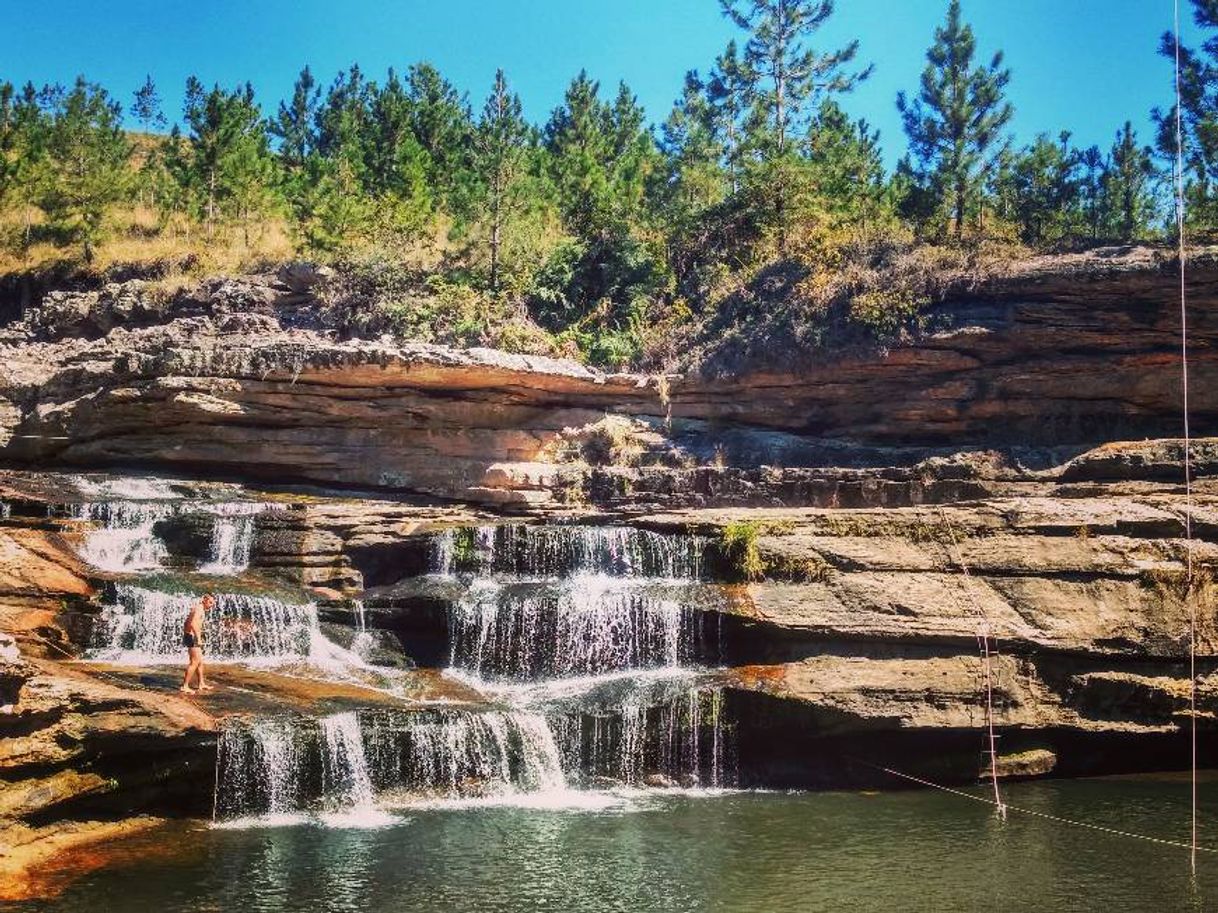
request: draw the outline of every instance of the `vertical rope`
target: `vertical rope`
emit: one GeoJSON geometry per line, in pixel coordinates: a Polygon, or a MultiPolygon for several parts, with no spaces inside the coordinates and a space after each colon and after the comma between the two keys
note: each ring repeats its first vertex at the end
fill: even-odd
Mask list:
{"type": "Polygon", "coordinates": [[[1196,870],[1197,836],[1197,739],[1196,706],[1196,601],[1192,593],[1193,575],[1191,468],[1191,448],[1189,414],[1189,387],[1185,265],[1186,261],[1183,160],[1182,100],[1180,50],[1181,37],[1179,0],[1174,0],[1174,23],[1175,45],[1174,51],[1176,104],[1175,117],[1176,152],[1175,184],[1178,245],[1181,337],[1181,360],[1184,449],[1183,460],[1185,492],[1186,576],[1186,597],[1189,607],[1190,735],[1191,803],[1191,820],[1190,861],[1194,875],[1196,870]]]}
{"type": "Polygon", "coordinates": [[[993,803],[1000,816],[1006,820],[1006,806],[1001,797],[997,768],[997,738],[994,721],[993,698],[993,677],[992,658],[997,652],[988,617],[974,591],[973,579],[967,564],[964,560],[954,528],[944,508],[940,505],[939,514],[952,542],[947,556],[958,565],[962,573],[966,592],[979,620],[977,638],[982,667],[983,686],[985,697],[985,718],[990,766],[989,774],[994,798],[993,803]]]}

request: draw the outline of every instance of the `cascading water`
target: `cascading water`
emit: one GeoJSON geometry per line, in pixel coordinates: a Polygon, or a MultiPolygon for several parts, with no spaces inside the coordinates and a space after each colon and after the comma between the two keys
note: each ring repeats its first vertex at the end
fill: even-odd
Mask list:
{"type": "Polygon", "coordinates": [[[728,730],[723,724],[722,691],[704,685],[693,667],[698,657],[716,649],[697,603],[709,589],[701,585],[703,540],[690,536],[669,536],[623,527],[552,526],[538,527],[517,524],[445,532],[432,547],[433,573],[459,576],[466,584],[465,593],[451,605],[449,615],[450,664],[462,677],[543,724],[561,755],[566,781],[578,784],[612,781],[623,785],[675,785],[721,787],[732,782],[728,730]]]}
{"type": "MultiPolygon", "coordinates": [[[[425,803],[586,804],[642,787],[673,786],[719,788],[733,784],[732,727],[724,721],[722,692],[693,666],[703,647],[698,600],[702,541],[689,537],[666,537],[627,528],[501,526],[446,531],[430,541],[431,573],[451,577],[465,589],[449,612],[451,665],[494,703],[486,709],[364,710],[313,720],[241,723],[222,736],[215,812],[220,819],[294,814],[364,816],[371,809],[425,803]],[[275,763],[278,757],[292,782],[234,767],[275,763]],[[291,729],[294,748],[282,748],[284,727],[291,729]]],[[[351,605],[357,645],[368,637],[363,602],[351,605]]]]}
{"type": "Polygon", "coordinates": [[[212,575],[231,575],[241,573],[249,567],[257,515],[267,509],[267,505],[256,502],[229,502],[212,505],[207,511],[215,516],[208,561],[200,565],[199,572],[212,575]]]}
{"type": "Polygon", "coordinates": [[[585,778],[610,780],[631,786],[646,785],[722,788],[733,783],[729,741],[723,723],[723,695],[719,688],[681,686],[668,688],[664,695],[649,694],[645,689],[634,689],[616,704],[591,704],[556,718],[553,727],[564,754],[564,767],[570,771],[579,771],[585,778]]]}
{"type": "Polygon", "coordinates": [[[254,722],[229,721],[221,731],[217,747],[217,771],[213,818],[223,820],[252,815],[284,816],[300,811],[304,781],[304,747],[294,720],[285,717],[260,719],[254,722]]]}
{"type": "Polygon", "coordinates": [[[377,808],[444,802],[576,801],[576,791],[612,783],[624,786],[671,785],[720,787],[731,783],[719,691],[699,688],[654,705],[629,704],[617,709],[601,707],[551,720],[530,710],[387,710],[339,713],[316,720],[288,717],[228,721],[219,738],[214,813],[217,821],[254,818],[278,819],[314,813],[363,816],[375,824],[377,808]]]}
{"type": "MultiPolygon", "coordinates": [[[[215,593],[216,605],[205,622],[205,648],[210,659],[278,659],[290,657],[308,657],[313,650],[318,628],[316,606],[308,603],[290,603],[263,596],[215,593]]],[[[182,636],[184,622],[191,608],[199,599],[198,594],[172,594],[128,584],[115,585],[115,600],[103,609],[95,624],[93,638],[94,656],[110,660],[148,663],[181,661],[183,655],[182,636]]]]}
{"type": "Polygon", "coordinates": [[[158,568],[167,554],[166,546],[154,535],[153,528],[157,522],[174,514],[182,497],[168,482],[158,479],[118,478],[101,480],[80,476],[70,480],[70,485],[86,500],[68,506],[68,512],[72,517],[98,524],[87,535],[80,553],[85,560],[102,570],[113,572],[130,572],[158,568]]]}
{"type": "Polygon", "coordinates": [[[695,580],[701,576],[704,538],[695,536],[670,536],[628,527],[605,527],[570,525],[539,526],[524,524],[504,524],[496,526],[449,529],[433,537],[431,550],[432,572],[440,574],[466,573],[509,575],[532,579],[555,577],[586,571],[618,577],[644,577],[695,580]]]}
{"type": "Polygon", "coordinates": [[[689,586],[700,574],[702,541],[694,537],[671,537],[634,529],[575,526],[535,527],[517,524],[445,532],[432,548],[434,573],[462,572],[473,576],[469,588],[450,610],[451,665],[481,679],[523,680],[593,675],[634,668],[672,667],[689,662],[703,635],[699,613],[688,609],[689,586]]]}
{"type": "Polygon", "coordinates": [[[632,668],[677,667],[688,660],[700,635],[699,614],[687,609],[680,600],[681,586],[591,573],[579,573],[552,586],[511,584],[492,580],[477,580],[450,611],[451,665],[481,678],[526,680],[591,675],[632,668]]]}
{"type": "Polygon", "coordinates": [[[531,714],[494,711],[420,710],[345,712],[313,720],[289,717],[229,721],[219,736],[214,813],[216,820],[322,813],[368,813],[381,804],[500,798],[566,790],[561,754],[545,721],[531,714]]]}
{"type": "Polygon", "coordinates": [[[154,527],[157,522],[173,515],[178,506],[172,502],[138,501],[101,501],[71,505],[71,514],[77,519],[91,521],[99,526],[87,534],[81,553],[84,560],[102,570],[118,573],[157,569],[168,555],[165,545],[154,533],[154,527]]]}
{"type": "Polygon", "coordinates": [[[355,624],[355,633],[350,647],[351,652],[362,659],[366,658],[374,640],[367,629],[367,621],[364,601],[357,599],[352,601],[352,613],[355,624]]]}
{"type": "Polygon", "coordinates": [[[208,558],[198,569],[209,575],[228,575],[241,573],[249,566],[256,516],[270,506],[260,502],[188,499],[162,479],[110,479],[99,481],[78,476],[72,484],[88,500],[68,505],[69,516],[93,523],[96,527],[87,533],[80,556],[99,569],[116,573],[136,573],[160,568],[169,556],[168,548],[155,532],[156,523],[184,513],[197,512],[215,516],[208,558]]]}
{"type": "Polygon", "coordinates": [[[375,796],[367,762],[360,722],[355,712],[350,711],[326,717],[320,721],[324,751],[322,756],[323,783],[326,797],[340,808],[365,810],[374,807],[375,796]]]}

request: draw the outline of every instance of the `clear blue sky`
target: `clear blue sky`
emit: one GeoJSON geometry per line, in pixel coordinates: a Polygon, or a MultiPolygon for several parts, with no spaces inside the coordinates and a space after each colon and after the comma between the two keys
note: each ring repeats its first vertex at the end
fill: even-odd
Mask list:
{"type": "MultiPolygon", "coordinates": [[[[663,121],[690,67],[704,72],[735,30],[721,15],[715,0],[201,0],[0,0],[7,34],[0,78],[18,82],[70,81],[79,72],[105,85],[126,103],[147,72],[159,83],[171,121],[178,114],[185,77],[194,72],[207,84],[252,80],[265,109],[273,110],[306,62],[325,85],[339,69],[357,61],[373,78],[421,59],[430,60],[480,108],[496,68],[503,67],[534,121],[544,120],[572,76],[583,66],[610,92],[624,78],[640,97],[653,123],[663,121]]],[[[1171,67],[1155,53],[1159,34],[1171,26],[1171,0],[964,0],[965,17],[974,25],[983,54],[1001,47],[1013,72],[1010,95],[1016,109],[1014,132],[1021,143],[1039,132],[1072,128],[1078,143],[1108,146],[1119,124],[1130,118],[1149,142],[1149,109],[1170,103],[1171,67]]],[[[877,64],[872,80],[843,100],[848,110],[879,127],[890,164],[905,146],[893,100],[898,89],[916,90],[925,50],[946,8],[946,0],[838,0],[836,14],[817,42],[827,49],[854,35],[861,39],[860,59],[877,64]]],[[[1185,41],[1196,35],[1188,16],[1185,41]]]]}

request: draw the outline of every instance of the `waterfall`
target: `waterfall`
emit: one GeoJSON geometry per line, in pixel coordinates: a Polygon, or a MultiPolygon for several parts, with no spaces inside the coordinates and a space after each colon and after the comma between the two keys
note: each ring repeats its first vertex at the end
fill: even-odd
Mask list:
{"type": "Polygon", "coordinates": [[[299,811],[304,763],[304,753],[296,726],[289,718],[265,718],[254,722],[230,721],[222,728],[217,745],[217,769],[213,817],[218,820],[254,815],[284,816],[299,811]]]}
{"type": "Polygon", "coordinates": [[[366,611],[364,601],[360,599],[355,599],[351,601],[353,619],[355,623],[355,635],[352,640],[350,649],[352,653],[364,660],[373,642],[372,638],[367,629],[366,611]]]}
{"type": "Polygon", "coordinates": [[[214,575],[228,575],[243,572],[249,565],[256,515],[272,506],[260,502],[187,500],[162,480],[121,479],[98,482],[82,478],[73,483],[89,500],[68,505],[68,514],[74,518],[97,524],[97,528],[90,530],[80,551],[82,558],[99,569],[117,573],[127,573],[159,569],[170,554],[153,529],[158,522],[183,513],[198,512],[214,516],[208,559],[198,568],[201,572],[214,575]]]}
{"type": "MultiPolygon", "coordinates": [[[[204,620],[204,647],[209,659],[263,659],[310,656],[318,623],[314,604],[290,603],[263,596],[217,593],[215,606],[204,620]]],[[[172,594],[128,584],[117,584],[115,588],[115,601],[104,608],[96,620],[92,640],[95,655],[105,659],[141,662],[179,662],[183,656],[182,635],[185,620],[191,608],[200,598],[200,594],[172,594]]]]}
{"type": "Polygon", "coordinates": [[[323,718],[320,723],[323,740],[323,782],[327,801],[336,803],[341,808],[368,809],[374,806],[375,798],[366,758],[360,722],[355,712],[345,712],[323,718]]]}
{"type": "MultiPolygon", "coordinates": [[[[641,787],[721,788],[734,784],[734,727],[725,720],[723,694],[704,673],[691,668],[704,644],[698,600],[710,597],[701,577],[702,540],[623,528],[509,524],[445,531],[430,538],[429,572],[450,577],[461,595],[449,605],[450,664],[487,695],[487,708],[363,709],[313,720],[296,719],[268,726],[241,724],[221,742],[244,742],[225,750],[217,778],[217,818],[284,814],[285,803],[297,814],[357,813],[361,821],[381,809],[431,803],[579,804],[633,801],[641,787]],[[248,772],[230,772],[225,766],[244,762],[255,768],[276,754],[262,743],[280,744],[284,725],[292,729],[293,749],[280,749],[293,782],[250,787],[248,772]]],[[[370,640],[364,603],[352,601],[353,653],[362,652],[370,640]]],[[[321,637],[313,615],[312,637],[321,637]]]]}
{"type": "Polygon", "coordinates": [[[560,755],[550,730],[543,719],[533,714],[493,711],[481,712],[455,711],[414,720],[404,729],[401,785],[409,790],[448,799],[472,795],[498,795],[560,790],[566,787],[560,755]]]}
{"type": "Polygon", "coordinates": [[[168,555],[166,547],[153,531],[155,523],[176,513],[177,505],[171,502],[139,501],[102,501],[73,504],[69,509],[73,518],[95,522],[99,527],[88,532],[80,554],[85,561],[102,570],[117,573],[156,569],[168,555]]]}
{"type": "Polygon", "coordinates": [[[431,545],[431,568],[434,573],[448,575],[456,572],[507,574],[530,578],[554,577],[579,572],[601,573],[614,576],[651,577],[694,580],[700,577],[705,539],[695,536],[671,536],[628,527],[604,527],[569,525],[541,526],[522,524],[504,524],[496,526],[449,529],[433,537],[431,545]]]}
{"type": "Polygon", "coordinates": [[[720,788],[734,784],[734,768],[730,759],[731,733],[724,725],[722,689],[710,687],[665,684],[660,695],[639,688],[621,699],[574,709],[556,718],[553,727],[563,754],[564,767],[571,773],[594,781],[606,779],[629,786],[653,785],[720,788]]]}
{"type": "Polygon", "coordinates": [[[570,801],[573,787],[703,786],[716,788],[733,784],[728,730],[722,724],[722,696],[717,689],[694,688],[672,693],[658,703],[627,702],[618,708],[590,707],[551,719],[540,712],[448,709],[347,711],[315,720],[293,717],[227,720],[219,738],[214,816],[218,820],[339,813],[377,824],[381,808],[432,802],[503,802],[570,801]]]}
{"type": "Polygon", "coordinates": [[[256,502],[227,502],[208,506],[208,512],[214,514],[215,518],[209,552],[209,560],[198,567],[201,573],[213,575],[229,575],[242,573],[249,565],[257,515],[266,509],[268,505],[256,502]]]}
{"type": "Polygon", "coordinates": [[[450,576],[454,569],[454,553],[456,537],[456,531],[452,529],[446,529],[433,536],[430,541],[429,560],[431,572],[443,576],[450,576]]]}
{"type": "Polygon", "coordinates": [[[291,717],[226,721],[218,746],[214,818],[221,820],[318,812],[370,813],[383,804],[441,800],[448,801],[561,793],[567,789],[561,754],[546,719],[534,714],[500,711],[422,710],[342,712],[315,721],[291,717]]]}
{"type": "Polygon", "coordinates": [[[581,572],[551,586],[505,583],[492,579],[476,579],[465,594],[451,605],[449,615],[451,665],[485,679],[503,678],[517,680],[592,675],[631,668],[677,667],[690,659],[701,636],[700,614],[686,607],[681,584],[581,572]]]}

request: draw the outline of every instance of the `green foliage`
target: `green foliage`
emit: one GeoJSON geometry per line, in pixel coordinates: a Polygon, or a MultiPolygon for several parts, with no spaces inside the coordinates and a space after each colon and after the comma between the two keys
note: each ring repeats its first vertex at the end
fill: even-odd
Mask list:
{"type": "Polygon", "coordinates": [[[648,301],[660,293],[665,283],[662,266],[647,246],[627,234],[595,238],[589,242],[569,241],[560,244],[546,263],[538,270],[529,293],[530,308],[539,323],[555,332],[570,326],[594,327],[607,333],[603,341],[612,348],[617,346],[621,331],[630,330],[648,301]]]}
{"type": "MultiPolygon", "coordinates": [[[[671,111],[655,128],[626,84],[611,92],[582,70],[542,126],[531,124],[501,70],[476,116],[464,94],[426,61],[373,79],[355,64],[324,84],[305,65],[287,97],[266,117],[249,84],[208,89],[191,77],[180,122],[164,135],[159,91],[149,76],[135,92],[129,115],[140,133],[124,134],[119,107],[101,87],[79,80],[73,88],[0,85],[0,252],[27,269],[27,258],[57,259],[70,244],[89,258],[101,244],[129,256],[133,245],[165,239],[178,257],[204,254],[242,237],[247,258],[261,233],[347,270],[325,314],[344,332],[572,355],[601,366],[663,368],[704,355],[729,366],[756,357],[777,360],[857,346],[887,346],[925,329],[927,305],[942,290],[935,278],[977,264],[940,261],[944,247],[910,244],[951,234],[977,243],[951,247],[959,259],[995,249],[994,238],[1047,247],[1153,237],[1162,183],[1150,153],[1126,123],[1110,150],[1074,148],[1065,133],[1012,150],[1004,137],[1012,110],[1003,97],[1009,74],[999,53],[988,64],[975,61],[976,43],[954,0],[935,37],[916,98],[898,98],[911,148],[893,174],[885,174],[877,130],[847,115],[836,99],[869,74],[852,39],[827,48],[818,41],[833,13],[832,0],[720,0],[721,10],[742,31],[704,71],[689,70],[671,111]]],[[[1218,40],[1183,50],[1188,210],[1194,224],[1217,226],[1218,40]]],[[[1202,30],[1218,29],[1218,0],[1193,0],[1202,30]]],[[[1161,153],[1172,149],[1171,116],[1159,114],[1161,153]]]]}
{"type": "Polygon", "coordinates": [[[526,166],[531,132],[522,115],[522,107],[519,97],[510,92],[503,70],[497,70],[492,90],[484,107],[475,138],[476,173],[481,186],[479,211],[489,227],[488,245],[490,254],[489,283],[492,294],[500,291],[500,264],[505,232],[509,231],[514,221],[514,215],[525,205],[523,176],[526,166]]]}
{"type": "Polygon", "coordinates": [[[240,222],[247,236],[254,219],[271,211],[278,166],[270,151],[267,130],[250,83],[228,91],[217,85],[208,91],[193,75],[187,80],[184,115],[188,130],[185,157],[179,168],[183,181],[192,191],[210,236],[220,220],[240,222]]]}
{"type": "Polygon", "coordinates": [[[868,290],[855,295],[850,302],[849,314],[850,320],[870,334],[877,341],[888,342],[898,338],[902,332],[915,327],[918,319],[928,301],[911,294],[899,287],[868,290]]]}
{"type": "MultiPolygon", "coordinates": [[[[1178,52],[1180,63],[1182,110],[1180,114],[1183,130],[1183,181],[1186,200],[1185,214],[1193,227],[1211,231],[1218,227],[1218,39],[1218,0],[1193,0],[1193,17],[1196,25],[1206,36],[1199,51],[1183,45],[1178,48],[1173,32],[1163,33],[1160,44],[1160,54],[1174,62],[1178,52]]],[[[1157,108],[1151,113],[1158,127],[1157,144],[1159,150],[1174,166],[1177,153],[1176,128],[1177,113],[1174,105],[1165,111],[1157,108]]]]}
{"type": "Polygon", "coordinates": [[[762,524],[756,521],[738,520],[727,523],[720,531],[718,548],[727,565],[728,571],[734,576],[747,581],[760,580],[766,573],[766,564],[761,555],[757,541],[762,532],[762,524]]]}
{"type": "Polygon", "coordinates": [[[742,100],[746,103],[741,130],[749,205],[770,225],[779,253],[787,253],[787,241],[799,220],[798,208],[790,205],[791,197],[807,197],[806,170],[793,140],[806,123],[809,108],[835,93],[848,91],[870,74],[871,66],[853,74],[845,70],[858,53],[857,39],[834,51],[818,51],[807,43],[826,23],[834,10],[833,0],[719,0],[724,14],[748,35],[742,60],[735,64],[729,55],[724,60],[728,71],[740,77],[743,87],[742,100]]]}
{"type": "Polygon", "coordinates": [[[45,170],[42,175],[39,204],[53,224],[61,227],[83,243],[86,261],[91,259],[93,247],[101,237],[105,217],[110,206],[126,197],[132,185],[130,168],[131,146],[121,126],[121,108],[102,87],[88,83],[80,76],[71,90],[46,89],[43,102],[46,120],[44,139],[45,170]]]}
{"type": "Polygon", "coordinates": [[[960,0],[951,0],[945,24],[936,30],[921,79],[920,94],[912,100],[899,92],[897,103],[918,169],[910,174],[917,185],[929,188],[933,197],[945,210],[958,241],[963,235],[966,216],[980,211],[984,181],[1004,143],[1004,131],[1013,114],[1013,108],[1003,97],[1011,72],[1003,67],[1003,54],[997,51],[988,65],[974,63],[976,43],[971,27],[961,21],[960,0]]]}
{"type": "Polygon", "coordinates": [[[162,109],[162,100],[150,74],[140,88],[135,91],[130,112],[132,116],[146,132],[156,128],[164,128],[167,122],[162,109]]]}
{"type": "Polygon", "coordinates": [[[1130,122],[1126,121],[1122,129],[1118,132],[1107,164],[1102,173],[1102,218],[1110,236],[1126,242],[1147,236],[1157,210],[1153,187],[1156,173],[1149,147],[1140,146],[1130,122]]]}

